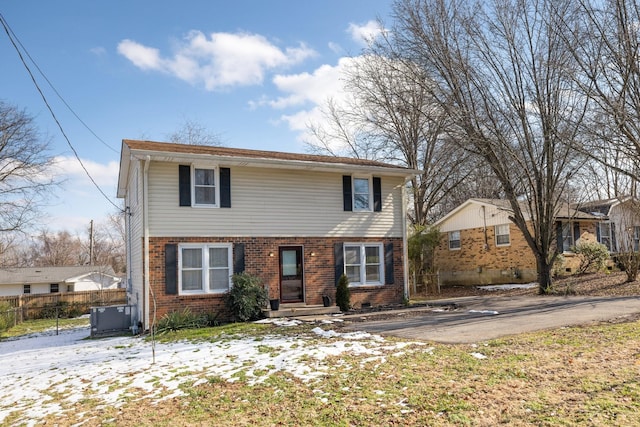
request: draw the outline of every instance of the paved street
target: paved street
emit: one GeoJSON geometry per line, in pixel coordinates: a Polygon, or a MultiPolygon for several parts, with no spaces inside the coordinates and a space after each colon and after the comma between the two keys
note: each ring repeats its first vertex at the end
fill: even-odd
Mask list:
{"type": "MultiPolygon", "coordinates": [[[[433,301],[434,304],[455,304],[457,308],[447,311],[439,311],[431,309],[408,309],[402,313],[397,313],[397,318],[389,317],[383,320],[358,321],[346,326],[351,329],[363,330],[378,334],[446,343],[473,343],[521,333],[608,320],[640,313],[640,297],[581,297],[577,296],[561,297],[533,296],[521,297],[470,297],[433,301]]],[[[363,315],[345,316],[345,321],[355,317],[363,317],[363,315]]]]}

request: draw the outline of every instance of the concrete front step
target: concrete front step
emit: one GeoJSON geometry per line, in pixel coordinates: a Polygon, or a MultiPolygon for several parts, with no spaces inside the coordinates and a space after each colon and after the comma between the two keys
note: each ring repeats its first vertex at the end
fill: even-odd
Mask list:
{"type": "Polygon", "coordinates": [[[280,304],[279,310],[264,310],[263,313],[268,318],[310,316],[328,314],[337,314],[341,312],[338,306],[325,307],[322,305],[280,304]]]}

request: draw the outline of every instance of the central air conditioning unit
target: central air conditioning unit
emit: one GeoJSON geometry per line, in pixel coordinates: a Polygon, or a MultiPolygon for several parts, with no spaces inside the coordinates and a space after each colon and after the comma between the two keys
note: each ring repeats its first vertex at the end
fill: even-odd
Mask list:
{"type": "Polygon", "coordinates": [[[95,337],[121,334],[132,330],[132,318],[133,306],[129,305],[114,305],[112,306],[92,307],[90,313],[91,333],[91,337],[95,337]]]}

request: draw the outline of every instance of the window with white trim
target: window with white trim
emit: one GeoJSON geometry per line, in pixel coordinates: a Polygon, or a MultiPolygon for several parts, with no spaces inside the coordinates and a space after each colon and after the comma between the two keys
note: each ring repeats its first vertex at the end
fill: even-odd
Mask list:
{"type": "Polygon", "coordinates": [[[208,206],[215,207],[218,205],[219,189],[216,184],[218,180],[218,172],[216,168],[201,168],[194,166],[192,168],[193,196],[194,206],[208,206]]]}
{"type": "Polygon", "coordinates": [[[451,231],[448,233],[449,249],[452,250],[459,250],[461,247],[461,239],[460,232],[461,231],[457,230],[455,231],[451,231]]]}
{"type": "Polygon", "coordinates": [[[562,222],[561,226],[562,230],[562,246],[563,252],[571,252],[571,248],[574,246],[573,223],[569,222],[562,222]]]}
{"type": "Polygon", "coordinates": [[[24,284],[23,287],[23,294],[31,294],[31,285],[29,284],[24,284]]]}
{"type": "Polygon", "coordinates": [[[230,289],[232,272],[232,244],[180,244],[178,265],[179,271],[179,294],[190,294],[225,293],[230,289]]]}
{"type": "Polygon", "coordinates": [[[612,222],[603,222],[599,224],[600,230],[600,243],[606,246],[610,252],[616,251],[613,244],[612,227],[612,222]]]}
{"type": "Polygon", "coordinates": [[[50,284],[50,293],[59,293],[59,284],[55,283],[56,284],[50,284]]]}
{"type": "Polygon", "coordinates": [[[506,246],[510,245],[510,228],[509,224],[495,225],[495,232],[496,246],[506,246]]]}
{"type": "Polygon", "coordinates": [[[357,177],[353,177],[353,211],[370,211],[372,206],[371,201],[371,183],[369,178],[357,177]]]}
{"type": "Polygon", "coordinates": [[[382,285],[384,282],[384,274],[383,270],[384,266],[383,247],[382,243],[348,243],[344,245],[344,263],[345,273],[349,280],[350,285],[382,285]]]}

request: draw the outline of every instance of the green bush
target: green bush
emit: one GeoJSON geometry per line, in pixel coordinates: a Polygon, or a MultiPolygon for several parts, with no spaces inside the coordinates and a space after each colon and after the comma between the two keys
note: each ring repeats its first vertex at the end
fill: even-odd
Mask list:
{"type": "Polygon", "coordinates": [[[163,333],[185,329],[194,329],[209,326],[209,319],[208,315],[194,313],[187,307],[180,311],[175,311],[165,314],[158,322],[156,326],[156,333],[163,333]]]}
{"type": "Polygon", "coordinates": [[[344,312],[348,311],[351,307],[350,298],[349,282],[347,277],[344,273],[339,279],[336,290],[336,303],[340,310],[344,312]]]}
{"type": "Polygon", "coordinates": [[[10,304],[5,302],[6,303],[0,303],[0,332],[4,332],[15,325],[15,316],[16,314],[14,308],[10,304]]]}
{"type": "Polygon", "coordinates": [[[605,245],[595,242],[581,242],[571,248],[571,251],[578,255],[580,258],[580,264],[577,273],[596,272],[603,270],[606,266],[606,262],[609,258],[609,251],[605,245]]]}
{"type": "Polygon", "coordinates": [[[232,316],[235,320],[243,322],[251,320],[256,320],[262,317],[262,309],[265,308],[268,301],[268,295],[266,289],[262,286],[261,279],[248,273],[239,273],[232,276],[233,285],[226,297],[225,302],[232,316]]]}

